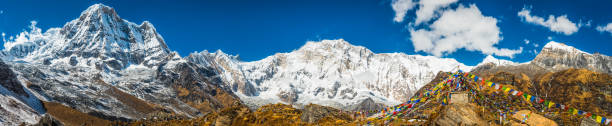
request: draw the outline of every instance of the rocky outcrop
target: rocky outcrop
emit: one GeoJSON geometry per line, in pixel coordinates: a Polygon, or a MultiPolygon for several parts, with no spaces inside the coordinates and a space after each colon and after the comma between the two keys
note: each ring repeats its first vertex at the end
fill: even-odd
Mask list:
{"type": "Polygon", "coordinates": [[[317,123],[323,119],[324,118],[330,118],[344,120],[351,120],[350,118],[343,114],[340,110],[329,107],[312,104],[310,104],[305,106],[302,110],[301,121],[309,123],[317,123]]]}

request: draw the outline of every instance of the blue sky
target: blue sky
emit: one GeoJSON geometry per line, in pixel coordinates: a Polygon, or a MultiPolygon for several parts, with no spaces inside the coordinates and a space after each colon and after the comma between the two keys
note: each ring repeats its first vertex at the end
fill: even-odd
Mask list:
{"type": "Polygon", "coordinates": [[[137,23],[147,20],[154,24],[158,31],[164,38],[171,49],[185,56],[194,51],[211,50],[221,50],[230,54],[239,54],[242,60],[249,61],[258,60],[278,52],[289,52],[300,47],[307,41],[342,38],[355,45],[364,46],[377,53],[402,52],[409,54],[436,55],[434,50],[445,47],[455,51],[444,50],[437,56],[453,58],[468,65],[477,65],[487,54],[496,53],[490,49],[467,49],[474,46],[490,47],[494,50],[506,49],[516,51],[522,48],[519,52],[495,57],[523,63],[532,59],[537,55],[532,50],[540,51],[543,45],[552,40],[576,47],[589,53],[598,52],[610,56],[612,41],[612,24],[610,32],[605,31],[605,27],[598,31],[597,26],[604,26],[612,22],[612,9],[605,5],[612,5],[612,1],[569,1],[547,0],[534,1],[508,0],[484,0],[478,1],[460,0],[434,10],[430,20],[419,25],[414,25],[417,11],[425,6],[417,0],[413,1],[412,5],[401,22],[395,21],[397,11],[392,8],[392,0],[343,0],[339,1],[323,0],[293,1],[282,0],[194,1],[81,1],[47,1],[9,0],[0,2],[0,31],[9,36],[13,36],[25,30],[32,20],[38,21],[37,26],[45,30],[52,27],[62,27],[65,23],[78,17],[80,13],[92,4],[101,3],[115,8],[121,18],[137,23]],[[498,29],[499,34],[483,36],[490,39],[481,39],[479,34],[475,36],[468,33],[464,36],[449,36],[433,28],[434,23],[444,24],[443,18],[453,20],[453,14],[471,13],[475,10],[481,11],[480,15],[476,14],[476,19],[496,19],[488,25],[474,25],[466,28],[493,26],[479,32],[498,29]],[[424,43],[420,40],[415,40],[411,33],[419,30],[428,31],[424,36],[439,36],[428,39],[433,39],[434,46],[417,46],[422,49],[415,52],[415,43],[424,43]],[[564,17],[576,26],[577,30],[566,27],[554,30],[546,25],[559,23],[559,17],[564,17]],[[455,42],[466,45],[449,47],[438,41],[439,40],[453,37],[462,39],[451,39],[477,42],[455,42]],[[544,22],[528,21],[528,18],[541,17],[544,22]],[[529,11],[529,16],[519,16],[519,11],[529,11]],[[550,14],[557,19],[548,22],[550,14]],[[492,43],[497,43],[491,46],[481,46],[492,43]],[[496,41],[493,36],[500,37],[496,41]],[[529,45],[524,41],[529,39],[529,45]]]}

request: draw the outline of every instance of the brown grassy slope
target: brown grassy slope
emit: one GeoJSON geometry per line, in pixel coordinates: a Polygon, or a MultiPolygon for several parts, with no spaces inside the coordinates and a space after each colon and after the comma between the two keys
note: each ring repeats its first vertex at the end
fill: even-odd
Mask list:
{"type": "Polygon", "coordinates": [[[334,108],[315,105],[308,105],[304,108],[310,108],[306,111],[313,112],[309,116],[313,123],[309,123],[301,119],[304,115],[304,110],[294,108],[290,105],[280,104],[272,104],[270,105],[266,105],[261,107],[255,111],[251,111],[246,107],[237,105],[223,109],[218,112],[214,112],[205,116],[192,119],[149,120],[140,120],[128,123],[117,123],[117,125],[123,125],[136,126],[140,125],[163,126],[201,125],[223,125],[250,126],[272,126],[287,125],[291,126],[298,125],[348,125],[352,120],[346,112],[342,113],[338,110],[334,108]]]}
{"type": "Polygon", "coordinates": [[[84,125],[103,126],[110,125],[110,121],[101,119],[97,117],[86,114],[74,109],[55,102],[43,102],[44,106],[44,107],[47,111],[48,114],[59,120],[63,123],[68,126],[79,126],[84,125]]]}
{"type": "Polygon", "coordinates": [[[583,69],[570,69],[552,73],[548,73],[536,79],[533,88],[543,97],[567,105],[569,105],[578,109],[590,112],[600,115],[607,114],[607,116],[611,116],[612,112],[612,76],[604,73],[599,73],[583,69]]]}

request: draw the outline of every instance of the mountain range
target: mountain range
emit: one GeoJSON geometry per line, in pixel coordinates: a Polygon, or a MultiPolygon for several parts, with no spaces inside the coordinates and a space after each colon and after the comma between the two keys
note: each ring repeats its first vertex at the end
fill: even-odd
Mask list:
{"type": "Polygon", "coordinates": [[[375,53],[365,47],[353,45],[342,39],[333,40],[311,41],[294,51],[276,54],[257,61],[243,62],[237,56],[229,55],[219,50],[215,52],[204,51],[192,53],[184,57],[168,48],[163,38],[151,23],[146,21],[139,25],[120,18],[113,8],[100,4],[95,4],[83,11],[79,17],[67,23],[62,28],[51,28],[44,32],[34,25],[27,31],[6,42],[1,52],[0,73],[0,123],[6,125],[35,124],[45,116],[50,115],[65,123],[80,125],[57,113],[52,105],[58,104],[72,110],[104,120],[119,121],[130,121],[164,114],[182,116],[186,118],[199,117],[231,106],[244,105],[254,109],[268,104],[281,103],[290,104],[297,108],[302,108],[310,103],[346,110],[375,110],[404,102],[422,87],[434,79],[439,71],[462,71],[485,70],[499,66],[520,66],[545,72],[559,71],[571,68],[582,68],[608,74],[612,73],[612,63],[609,56],[601,54],[591,54],[558,42],[549,42],[531,62],[517,63],[488,56],[476,66],[468,66],[453,59],[400,53],[375,53]]]}

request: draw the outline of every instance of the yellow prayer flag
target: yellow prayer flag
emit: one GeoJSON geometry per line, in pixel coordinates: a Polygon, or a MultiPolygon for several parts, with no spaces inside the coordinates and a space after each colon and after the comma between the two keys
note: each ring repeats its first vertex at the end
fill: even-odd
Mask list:
{"type": "Polygon", "coordinates": [[[601,122],[602,121],[602,117],[600,116],[596,116],[596,118],[597,122],[601,122]]]}
{"type": "Polygon", "coordinates": [[[507,88],[503,91],[506,92],[508,92],[512,89],[508,88],[507,88]]]}
{"type": "Polygon", "coordinates": [[[527,96],[526,100],[529,101],[531,101],[531,97],[533,97],[531,95],[527,95],[527,96]]]}
{"type": "Polygon", "coordinates": [[[548,108],[551,108],[555,103],[551,101],[550,101],[548,105],[548,108]]]}

